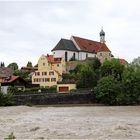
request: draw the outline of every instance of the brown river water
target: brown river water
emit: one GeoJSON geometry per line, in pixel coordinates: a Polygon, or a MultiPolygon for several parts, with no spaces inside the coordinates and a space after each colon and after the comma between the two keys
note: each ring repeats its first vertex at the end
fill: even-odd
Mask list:
{"type": "Polygon", "coordinates": [[[104,139],[102,140],[109,139],[140,139],[140,106],[101,106],[51,106],[39,107],[17,106],[11,107],[0,107],[0,139],[5,139],[12,131],[17,139],[93,139],[98,140],[104,139]]]}

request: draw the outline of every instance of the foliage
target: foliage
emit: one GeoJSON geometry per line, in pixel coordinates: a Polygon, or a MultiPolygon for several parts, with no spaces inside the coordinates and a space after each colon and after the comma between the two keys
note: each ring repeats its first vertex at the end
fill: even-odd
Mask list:
{"type": "Polygon", "coordinates": [[[10,63],[7,67],[11,68],[13,71],[18,70],[18,66],[17,63],[13,62],[14,63],[10,63]]]}
{"type": "Polygon", "coordinates": [[[10,93],[15,93],[19,91],[17,87],[11,86],[9,86],[7,90],[9,94],[10,93]]]}
{"type": "Polygon", "coordinates": [[[94,59],[91,60],[93,61],[89,61],[88,64],[93,70],[98,70],[100,68],[101,64],[99,59],[98,58],[94,58],[94,59]]]}
{"type": "Polygon", "coordinates": [[[111,75],[118,79],[119,80],[123,79],[122,78],[122,75],[124,67],[124,65],[122,65],[118,59],[111,59],[113,60],[108,61],[110,60],[106,60],[101,67],[101,75],[102,77],[111,75]]]}
{"type": "Polygon", "coordinates": [[[10,93],[4,94],[4,93],[0,91],[0,106],[7,106],[14,105],[15,101],[14,103],[14,98],[13,93],[9,92],[10,93]]]}
{"type": "Polygon", "coordinates": [[[89,88],[94,86],[92,85],[96,85],[97,79],[96,74],[89,65],[83,65],[82,68],[81,68],[79,73],[77,77],[78,78],[77,83],[77,87],[80,88],[89,88]]]}
{"type": "Polygon", "coordinates": [[[37,87],[31,88],[27,88],[23,91],[14,92],[14,94],[18,95],[19,94],[23,94],[21,95],[26,94],[34,94],[47,93],[56,93],[57,91],[57,90],[56,86],[53,86],[49,87],[37,87]]]}
{"type": "Polygon", "coordinates": [[[97,87],[95,87],[94,92],[95,92],[97,101],[101,103],[108,104],[112,105],[117,103],[116,98],[120,92],[120,86],[121,86],[119,82],[112,76],[106,76],[108,77],[103,77],[103,78],[99,80],[97,87]]]}
{"type": "Polygon", "coordinates": [[[123,93],[125,93],[127,95],[126,100],[127,98],[127,103],[130,104],[140,103],[140,69],[137,69],[133,66],[131,65],[125,69],[123,73],[122,81],[123,87],[123,93]]]}
{"type": "Polygon", "coordinates": [[[29,76],[30,72],[28,71],[15,70],[13,74],[16,76],[18,76],[22,77],[25,81],[30,82],[31,82],[31,77],[29,76]]]}
{"type": "Polygon", "coordinates": [[[9,140],[16,139],[16,137],[15,137],[13,132],[11,132],[6,139],[5,137],[4,140],[9,140]]]}
{"type": "Polygon", "coordinates": [[[19,76],[23,78],[25,78],[29,77],[30,72],[28,71],[15,70],[14,73],[15,76],[19,76]]]}
{"type": "Polygon", "coordinates": [[[5,66],[4,62],[1,62],[0,67],[5,67],[5,66]]]}
{"type": "MultiPolygon", "coordinates": [[[[106,61],[101,67],[101,71],[102,77],[98,82],[97,86],[94,88],[94,92],[96,96],[97,101],[100,103],[102,103],[112,105],[125,105],[136,104],[140,104],[140,67],[139,67],[133,63],[124,67],[124,66],[113,60],[112,62],[106,61]]],[[[137,59],[136,59],[134,60],[139,60],[137,59]]]]}
{"type": "Polygon", "coordinates": [[[32,64],[32,62],[28,61],[27,66],[28,67],[33,67],[32,64]]]}
{"type": "Polygon", "coordinates": [[[77,84],[77,88],[91,88],[95,86],[96,86],[98,80],[100,76],[99,75],[99,69],[101,64],[99,60],[96,58],[89,61],[89,59],[86,64],[78,64],[74,70],[71,70],[69,74],[68,74],[64,77],[62,78],[65,79],[74,79],[77,84]]]}
{"type": "Polygon", "coordinates": [[[137,66],[140,67],[140,57],[137,57],[139,58],[135,58],[132,62],[131,65],[133,65],[137,67],[137,66]]]}

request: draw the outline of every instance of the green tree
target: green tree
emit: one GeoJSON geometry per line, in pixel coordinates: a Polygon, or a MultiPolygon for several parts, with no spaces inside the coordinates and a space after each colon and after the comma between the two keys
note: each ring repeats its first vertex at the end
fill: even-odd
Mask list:
{"type": "Polygon", "coordinates": [[[5,67],[5,66],[4,62],[1,62],[0,67],[5,67]]]}
{"type": "Polygon", "coordinates": [[[94,71],[89,65],[86,64],[82,66],[80,70],[79,72],[78,70],[77,77],[78,80],[77,81],[77,87],[82,88],[91,88],[96,85],[97,81],[97,77],[95,72],[94,71]]]}
{"type": "Polygon", "coordinates": [[[106,76],[108,77],[103,77],[103,78],[99,80],[97,85],[94,89],[94,90],[96,97],[97,101],[100,103],[111,105],[117,104],[118,103],[117,100],[118,95],[121,93],[121,86],[120,82],[117,81],[114,77],[115,76],[106,76]]]}
{"type": "Polygon", "coordinates": [[[28,67],[33,67],[32,64],[32,62],[28,61],[27,66],[28,67]]]}
{"type": "Polygon", "coordinates": [[[13,62],[14,63],[10,63],[7,67],[11,68],[13,71],[18,70],[18,66],[17,63],[13,62]]]}
{"type": "Polygon", "coordinates": [[[97,58],[95,58],[91,60],[86,63],[94,70],[98,70],[100,68],[101,64],[99,59],[97,58]]]}
{"type": "Polygon", "coordinates": [[[131,65],[139,66],[140,68],[140,57],[135,58],[132,62],[131,65]]]}
{"type": "Polygon", "coordinates": [[[125,101],[129,104],[131,104],[140,103],[140,69],[135,68],[135,66],[133,65],[131,65],[126,68],[125,69],[122,76],[123,92],[126,96],[127,101],[125,101]]]}
{"type": "Polygon", "coordinates": [[[21,77],[25,80],[27,81],[31,81],[31,77],[29,77],[30,72],[28,71],[15,70],[13,74],[16,76],[20,76],[21,77]]]}
{"type": "Polygon", "coordinates": [[[124,65],[122,65],[118,59],[111,59],[113,60],[108,61],[110,60],[106,60],[101,67],[101,75],[102,77],[111,75],[120,80],[122,79],[122,74],[124,69],[124,65]]]}
{"type": "Polygon", "coordinates": [[[14,103],[14,98],[12,93],[10,92],[9,92],[6,94],[4,94],[4,93],[0,91],[0,106],[5,106],[14,105],[15,101],[14,103]]]}

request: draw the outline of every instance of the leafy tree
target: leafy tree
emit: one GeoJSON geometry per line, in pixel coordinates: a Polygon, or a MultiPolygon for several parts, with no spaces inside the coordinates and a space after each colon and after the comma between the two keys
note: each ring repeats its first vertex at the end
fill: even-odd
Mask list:
{"type": "Polygon", "coordinates": [[[4,94],[4,93],[0,91],[0,106],[5,106],[14,105],[14,98],[12,93],[10,92],[9,92],[6,94],[4,94]]]}
{"type": "Polygon", "coordinates": [[[77,72],[77,79],[78,77],[77,83],[77,87],[82,88],[91,88],[96,85],[97,79],[96,73],[94,72],[92,68],[88,65],[83,65],[80,70],[78,74],[77,72]]]}
{"type": "Polygon", "coordinates": [[[123,89],[123,93],[127,95],[127,99],[126,97],[127,101],[125,101],[129,104],[131,104],[140,103],[140,69],[136,69],[134,65],[131,65],[126,68],[125,69],[122,76],[123,76],[122,79],[123,89]]]}
{"type": "Polygon", "coordinates": [[[14,63],[10,63],[7,67],[11,68],[13,71],[18,70],[18,66],[17,63],[13,62],[14,63]]]}
{"type": "Polygon", "coordinates": [[[139,66],[140,68],[140,57],[136,58],[132,61],[132,63],[130,64],[137,66],[139,66]]]}
{"type": "Polygon", "coordinates": [[[124,65],[122,65],[118,59],[111,59],[113,60],[108,61],[110,60],[106,60],[101,67],[101,75],[102,77],[111,75],[120,80],[122,79],[122,74],[124,69],[124,65]]]}
{"type": "Polygon", "coordinates": [[[88,64],[93,70],[98,70],[100,68],[101,64],[99,59],[97,58],[95,58],[91,60],[88,62],[88,64]]]}
{"type": "Polygon", "coordinates": [[[24,78],[25,81],[28,77],[28,82],[30,78],[31,79],[29,76],[30,72],[28,71],[15,70],[14,73],[15,76],[19,76],[23,78],[24,78]]]}
{"type": "Polygon", "coordinates": [[[32,62],[28,61],[27,66],[28,67],[33,67],[32,64],[32,62]]]}
{"type": "Polygon", "coordinates": [[[5,66],[4,62],[1,62],[0,67],[5,67],[5,66]]]}
{"type": "Polygon", "coordinates": [[[97,101],[100,103],[102,103],[112,105],[117,104],[117,100],[116,100],[118,96],[121,92],[121,86],[120,82],[119,82],[112,76],[106,76],[108,77],[103,77],[103,78],[99,80],[97,85],[94,89],[94,90],[96,97],[97,101]]]}

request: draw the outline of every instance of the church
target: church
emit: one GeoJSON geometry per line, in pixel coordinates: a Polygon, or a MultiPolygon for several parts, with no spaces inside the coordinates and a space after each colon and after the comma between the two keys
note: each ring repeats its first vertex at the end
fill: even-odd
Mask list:
{"type": "Polygon", "coordinates": [[[113,57],[112,56],[111,52],[105,43],[105,33],[102,28],[99,34],[100,36],[100,41],[94,41],[92,40],[79,37],[73,36],[69,39],[61,39],[57,44],[52,50],[54,56],[57,57],[63,57],[67,63],[67,61],[81,60],[85,60],[85,59],[97,57],[101,62],[102,64],[105,60],[109,60],[113,57]]]}

